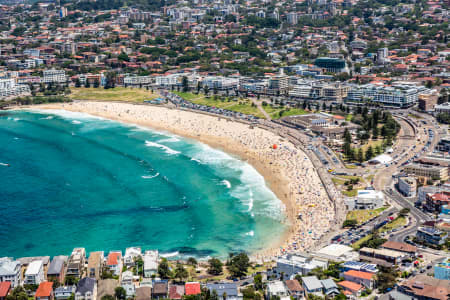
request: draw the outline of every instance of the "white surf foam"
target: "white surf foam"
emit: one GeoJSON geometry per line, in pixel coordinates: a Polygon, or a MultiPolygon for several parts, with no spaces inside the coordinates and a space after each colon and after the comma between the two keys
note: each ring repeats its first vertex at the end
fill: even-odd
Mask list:
{"type": "Polygon", "coordinates": [[[55,118],[52,116],[46,116],[48,117],[40,118],[42,120],[49,120],[55,118]]]}
{"type": "Polygon", "coordinates": [[[168,142],[171,143],[179,142],[180,140],[180,139],[174,136],[166,138],[164,138],[160,140],[157,141],[160,143],[168,142]]]}
{"type": "Polygon", "coordinates": [[[174,257],[179,256],[179,252],[177,251],[175,252],[166,253],[162,253],[159,255],[165,258],[174,257]]]}
{"type": "Polygon", "coordinates": [[[223,180],[220,182],[228,188],[231,188],[231,183],[227,180],[223,180]]]}
{"type": "Polygon", "coordinates": [[[146,145],[146,146],[151,147],[159,148],[163,150],[164,150],[164,152],[170,155],[176,155],[182,153],[180,152],[175,150],[170,148],[170,147],[154,142],[149,141],[145,141],[146,145]]]}
{"type": "Polygon", "coordinates": [[[145,175],[141,176],[141,178],[146,179],[151,179],[156,177],[159,176],[159,173],[154,174],[156,175],[145,175]]]}
{"type": "Polygon", "coordinates": [[[246,233],[247,236],[254,236],[254,231],[253,230],[251,231],[246,233]]]}
{"type": "Polygon", "coordinates": [[[73,124],[81,124],[83,123],[77,120],[73,120],[72,123],[73,124]]]}

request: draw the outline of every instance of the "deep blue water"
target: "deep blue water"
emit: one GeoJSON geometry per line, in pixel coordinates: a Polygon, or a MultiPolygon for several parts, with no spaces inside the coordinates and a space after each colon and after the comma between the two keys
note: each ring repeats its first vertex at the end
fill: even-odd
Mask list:
{"type": "Polygon", "coordinates": [[[262,176],[251,166],[225,153],[195,141],[164,133],[81,114],[62,111],[11,111],[0,113],[0,256],[68,255],[74,247],[85,247],[88,252],[99,250],[123,250],[131,246],[140,246],[144,249],[156,249],[168,253],[178,252],[182,255],[209,256],[224,256],[233,251],[252,251],[264,248],[273,240],[279,238],[285,229],[281,203],[266,185],[262,176]]]}

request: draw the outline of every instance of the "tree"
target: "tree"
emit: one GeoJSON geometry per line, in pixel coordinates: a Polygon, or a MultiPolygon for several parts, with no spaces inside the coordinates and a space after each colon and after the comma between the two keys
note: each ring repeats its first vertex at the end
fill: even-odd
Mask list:
{"type": "Polygon", "coordinates": [[[81,83],[79,79],[80,78],[76,78],[75,85],[76,88],[80,88],[81,87],[81,83]]]}
{"type": "Polygon", "coordinates": [[[357,220],[355,219],[348,219],[344,221],[343,225],[344,229],[346,227],[355,227],[357,224],[357,220]]]}
{"type": "Polygon", "coordinates": [[[119,286],[117,287],[116,287],[114,291],[115,291],[115,298],[118,300],[125,300],[126,298],[126,291],[123,287],[119,286]]]}
{"type": "Polygon", "coordinates": [[[204,86],[203,89],[206,96],[208,96],[209,92],[209,87],[208,86],[204,86]]]}
{"type": "Polygon", "coordinates": [[[99,80],[97,79],[95,79],[93,87],[96,88],[100,87],[99,86],[99,80]]]}
{"type": "Polygon", "coordinates": [[[363,149],[358,149],[356,155],[356,159],[357,157],[358,162],[362,163],[364,160],[364,156],[363,149]]]}
{"type": "Polygon", "coordinates": [[[183,281],[184,279],[188,278],[188,271],[184,268],[182,264],[177,264],[175,271],[174,277],[179,279],[179,281],[183,281]]]}
{"type": "Polygon", "coordinates": [[[113,296],[109,295],[105,295],[101,297],[101,300],[115,300],[113,296]]]}
{"type": "Polygon", "coordinates": [[[127,54],[123,52],[118,55],[118,60],[120,61],[124,61],[129,62],[130,60],[127,54]]]}
{"type": "Polygon", "coordinates": [[[209,265],[208,272],[208,273],[214,275],[219,275],[221,274],[223,269],[223,265],[221,261],[219,259],[215,258],[212,258],[208,260],[209,265]]]}
{"type": "Polygon", "coordinates": [[[85,88],[90,88],[90,83],[88,79],[86,79],[85,84],[85,88]]]}
{"type": "Polygon", "coordinates": [[[255,275],[253,279],[254,279],[254,286],[256,290],[263,290],[264,286],[263,287],[262,277],[261,273],[259,273],[255,275]]]}
{"type": "Polygon", "coordinates": [[[71,285],[76,285],[78,282],[78,278],[74,277],[76,276],[69,275],[65,277],[65,284],[68,285],[73,286],[71,285]]]}
{"type": "Polygon", "coordinates": [[[397,271],[393,268],[386,267],[380,266],[380,271],[377,276],[378,278],[378,290],[383,293],[385,293],[390,289],[391,289],[396,285],[397,271]]]}
{"type": "Polygon", "coordinates": [[[18,286],[12,290],[6,298],[6,300],[28,300],[28,296],[25,290],[22,286],[18,286]]]}
{"type": "Polygon", "coordinates": [[[372,146],[369,146],[366,151],[366,160],[370,160],[374,155],[373,149],[372,146]]]}
{"type": "Polygon", "coordinates": [[[182,82],[183,92],[187,92],[189,89],[188,80],[187,76],[183,76],[182,78],[182,82]]]}
{"type": "Polygon", "coordinates": [[[240,253],[240,254],[232,256],[228,264],[228,269],[232,276],[235,277],[241,277],[246,275],[247,273],[248,268],[250,265],[249,259],[246,253],[240,253]]]}
{"type": "Polygon", "coordinates": [[[188,264],[193,266],[197,266],[197,264],[198,264],[196,259],[193,257],[189,257],[187,260],[187,262],[188,264]]]}
{"type": "Polygon", "coordinates": [[[168,262],[166,258],[162,258],[162,259],[159,265],[158,266],[158,272],[159,276],[163,279],[167,279],[171,277],[171,271],[169,267],[168,262]]]}

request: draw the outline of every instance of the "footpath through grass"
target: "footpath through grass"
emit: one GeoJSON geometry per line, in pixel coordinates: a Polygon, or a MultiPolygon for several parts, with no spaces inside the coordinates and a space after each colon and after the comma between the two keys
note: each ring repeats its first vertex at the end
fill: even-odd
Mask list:
{"type": "Polygon", "coordinates": [[[105,89],[101,87],[99,88],[71,88],[71,93],[68,97],[74,100],[88,100],[111,101],[143,102],[145,100],[150,100],[158,97],[159,94],[153,93],[149,90],[142,89],[136,88],[131,88],[117,87],[110,89],[105,89]]]}

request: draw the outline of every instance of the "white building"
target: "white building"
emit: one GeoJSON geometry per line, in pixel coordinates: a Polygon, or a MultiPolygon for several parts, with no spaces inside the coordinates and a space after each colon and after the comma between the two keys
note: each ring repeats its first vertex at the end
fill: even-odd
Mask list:
{"type": "Polygon", "coordinates": [[[298,21],[298,14],[295,12],[291,12],[287,14],[287,22],[292,25],[297,25],[298,21]]]}
{"type": "Polygon", "coordinates": [[[331,244],[321,249],[314,254],[312,255],[323,255],[324,259],[325,257],[333,261],[339,262],[346,261],[358,260],[359,256],[357,252],[352,248],[348,246],[344,245],[336,244],[331,244]]]}
{"type": "Polygon", "coordinates": [[[41,80],[45,83],[65,83],[67,82],[67,78],[64,70],[60,70],[52,69],[50,70],[44,70],[43,73],[43,80],[41,80]]]}
{"type": "Polygon", "coordinates": [[[27,284],[32,284],[39,285],[43,280],[44,282],[44,274],[43,263],[41,260],[37,260],[30,263],[25,273],[24,283],[27,284]]]}
{"type": "Polygon", "coordinates": [[[366,189],[364,190],[358,190],[356,197],[348,199],[345,201],[348,210],[367,209],[374,209],[382,207],[384,204],[384,194],[380,191],[370,190],[366,189]]]}
{"type": "Polygon", "coordinates": [[[21,271],[21,266],[19,261],[13,261],[9,258],[5,257],[4,258],[0,258],[0,282],[11,282],[12,289],[20,285],[21,271]]]}
{"type": "Polygon", "coordinates": [[[124,78],[124,85],[139,85],[150,84],[153,82],[153,78],[150,76],[128,76],[124,78]]]}
{"type": "Polygon", "coordinates": [[[325,269],[329,266],[327,260],[322,259],[314,258],[309,255],[299,255],[301,254],[293,255],[287,255],[278,257],[276,267],[276,272],[279,274],[283,273],[287,278],[291,278],[297,274],[306,275],[314,269],[317,268],[325,269]]]}
{"type": "Polygon", "coordinates": [[[398,180],[398,189],[404,196],[409,197],[415,197],[416,195],[417,183],[415,178],[413,177],[399,177],[398,180]]]}
{"type": "Polygon", "coordinates": [[[144,277],[151,277],[152,275],[157,273],[159,258],[159,254],[157,250],[146,250],[144,256],[144,277]]]}
{"type": "Polygon", "coordinates": [[[287,299],[288,300],[290,299],[288,290],[287,289],[285,285],[282,281],[269,281],[267,284],[267,298],[269,299],[273,299],[273,297],[277,297],[281,300],[287,299]]]}
{"type": "Polygon", "coordinates": [[[123,259],[126,266],[134,266],[135,264],[135,259],[142,257],[142,252],[141,248],[137,247],[128,247],[130,248],[126,248],[125,254],[123,259]]]}
{"type": "Polygon", "coordinates": [[[0,98],[6,97],[17,96],[25,94],[30,94],[30,90],[28,85],[20,84],[16,84],[16,82],[14,78],[2,78],[4,79],[0,79],[0,98]]]}

